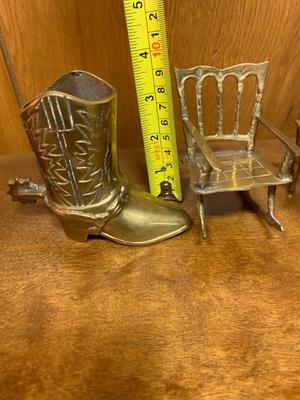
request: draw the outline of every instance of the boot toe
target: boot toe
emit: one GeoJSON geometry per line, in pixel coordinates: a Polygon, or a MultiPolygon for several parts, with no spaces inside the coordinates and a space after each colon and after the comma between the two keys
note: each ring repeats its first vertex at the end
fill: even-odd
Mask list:
{"type": "Polygon", "coordinates": [[[191,224],[191,220],[186,212],[175,204],[171,204],[163,200],[157,199],[146,193],[130,191],[128,202],[120,214],[106,223],[101,232],[102,236],[122,244],[131,245],[144,245],[153,244],[179,234],[187,229],[191,224]]]}

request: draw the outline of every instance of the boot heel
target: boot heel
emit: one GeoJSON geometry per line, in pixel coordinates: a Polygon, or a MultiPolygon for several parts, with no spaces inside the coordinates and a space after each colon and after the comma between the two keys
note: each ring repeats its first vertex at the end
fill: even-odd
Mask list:
{"type": "Polygon", "coordinates": [[[88,232],[83,230],[73,229],[75,228],[70,228],[63,226],[63,228],[67,236],[73,240],[81,242],[86,242],[88,238],[88,232]]]}
{"type": "Polygon", "coordinates": [[[81,221],[71,221],[61,220],[61,223],[64,230],[67,236],[72,239],[77,241],[84,242],[88,240],[88,235],[94,233],[93,225],[87,222],[81,221]]]}

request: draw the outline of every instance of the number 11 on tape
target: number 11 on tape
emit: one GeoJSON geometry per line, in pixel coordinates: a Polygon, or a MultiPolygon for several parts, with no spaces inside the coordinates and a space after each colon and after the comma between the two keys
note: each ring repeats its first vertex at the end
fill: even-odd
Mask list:
{"type": "Polygon", "coordinates": [[[151,193],[155,196],[182,201],[180,182],[178,160],[171,85],[169,67],[167,40],[163,0],[124,0],[124,4],[128,34],[140,116],[150,188],[151,193]]]}

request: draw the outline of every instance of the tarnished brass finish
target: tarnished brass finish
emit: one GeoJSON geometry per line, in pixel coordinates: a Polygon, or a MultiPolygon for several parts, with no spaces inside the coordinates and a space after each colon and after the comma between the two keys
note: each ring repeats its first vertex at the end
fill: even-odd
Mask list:
{"type": "Polygon", "coordinates": [[[289,138],[267,121],[261,117],[261,104],[267,71],[268,62],[256,64],[241,64],[223,69],[207,66],[202,66],[185,69],[175,69],[184,131],[187,148],[187,157],[191,178],[191,188],[196,194],[197,204],[203,237],[206,237],[205,217],[203,196],[207,194],[226,191],[240,191],[244,193],[244,197],[256,212],[269,223],[283,231],[283,224],[274,215],[276,185],[287,184],[292,180],[291,174],[292,161],[295,156],[300,157],[300,148],[289,138]],[[279,139],[287,148],[282,160],[279,170],[264,161],[255,149],[256,130],[259,123],[263,125],[279,139]],[[203,109],[203,82],[208,76],[215,77],[217,84],[217,132],[212,134],[205,132],[203,109]],[[245,80],[250,75],[255,75],[257,82],[254,106],[249,131],[244,134],[240,130],[241,103],[245,80]],[[224,79],[229,76],[234,76],[237,80],[236,106],[234,113],[234,126],[233,131],[228,133],[224,131],[223,117],[224,113],[223,94],[224,79]],[[198,122],[198,127],[194,126],[190,120],[185,95],[185,84],[188,79],[195,79],[198,122]],[[268,186],[268,209],[265,213],[250,197],[249,190],[264,186],[268,186]],[[209,143],[220,140],[245,142],[246,150],[237,150],[215,151],[211,148],[209,143]]]}
{"type": "Polygon", "coordinates": [[[29,179],[18,179],[9,181],[9,192],[14,199],[22,202],[33,201],[42,198],[51,211],[59,218],[67,235],[75,240],[84,241],[91,235],[100,235],[122,244],[133,245],[151,244],[178,234],[188,228],[190,220],[187,214],[177,206],[168,204],[149,195],[132,191],[126,179],[120,175],[118,167],[116,133],[116,92],[114,88],[96,76],[83,71],[74,71],[64,75],[45,91],[22,108],[21,115],[45,181],[45,185],[36,185],[29,179]]]}
{"type": "Polygon", "coordinates": [[[45,185],[39,185],[32,182],[30,178],[16,178],[15,180],[11,179],[8,183],[9,189],[8,193],[12,196],[13,201],[28,202],[34,202],[45,197],[46,189],[45,185]]]}

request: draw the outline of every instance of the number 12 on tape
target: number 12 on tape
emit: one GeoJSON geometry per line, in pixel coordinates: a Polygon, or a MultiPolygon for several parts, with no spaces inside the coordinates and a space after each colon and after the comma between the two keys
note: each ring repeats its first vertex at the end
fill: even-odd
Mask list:
{"type": "Polygon", "coordinates": [[[164,198],[182,200],[178,162],[172,95],[169,67],[167,40],[163,0],[124,0],[124,4],[129,41],[141,122],[150,189],[152,195],[164,198]]]}

